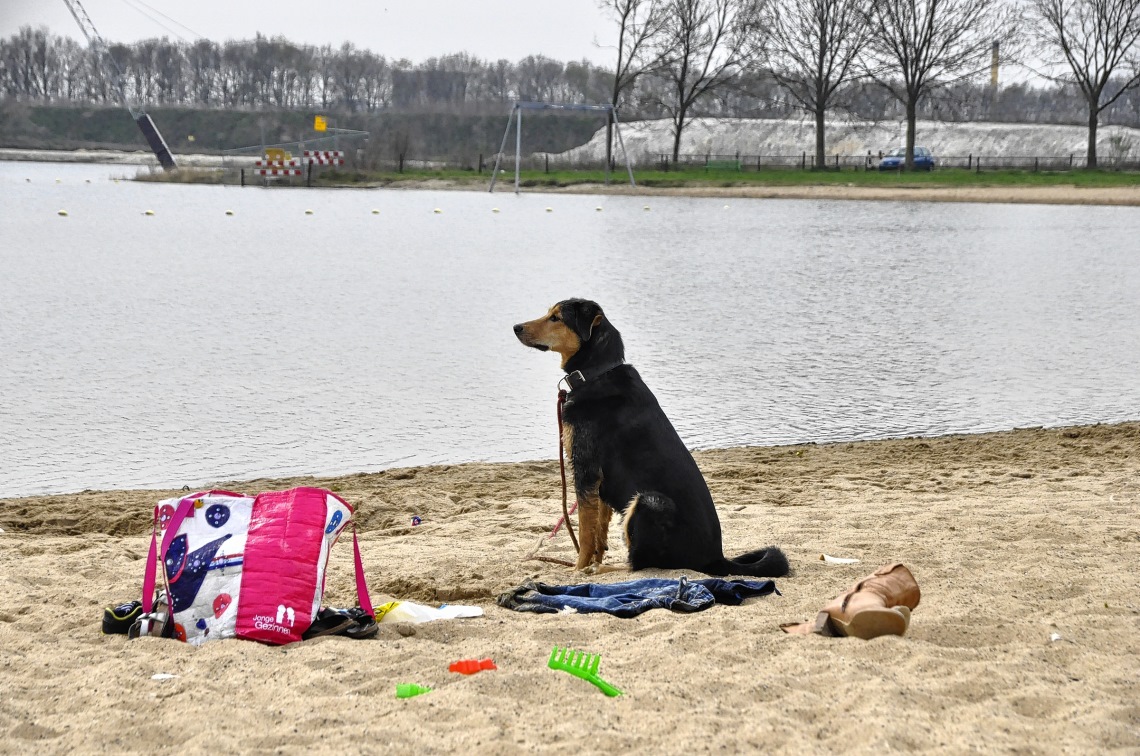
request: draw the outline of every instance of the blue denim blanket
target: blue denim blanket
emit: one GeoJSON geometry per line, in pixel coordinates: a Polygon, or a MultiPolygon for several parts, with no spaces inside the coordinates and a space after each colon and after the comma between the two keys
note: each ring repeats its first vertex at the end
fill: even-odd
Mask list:
{"type": "Polygon", "coordinates": [[[773,581],[731,581],[716,578],[693,580],[682,577],[678,580],[649,578],[610,584],[585,584],[566,586],[553,586],[540,583],[527,583],[499,596],[496,602],[501,606],[518,611],[553,613],[567,609],[573,609],[581,613],[603,612],[623,618],[632,617],[654,608],[666,608],[682,612],[702,611],[716,603],[738,605],[748,598],[775,593],[779,594],[773,581]]]}

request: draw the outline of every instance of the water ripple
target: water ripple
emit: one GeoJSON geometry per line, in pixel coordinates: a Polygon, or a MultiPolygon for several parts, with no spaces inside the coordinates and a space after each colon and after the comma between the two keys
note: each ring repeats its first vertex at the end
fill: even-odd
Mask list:
{"type": "Polygon", "coordinates": [[[1140,417],[1140,259],[1125,240],[1140,238],[1140,209],[1124,208],[737,200],[728,213],[717,200],[655,198],[649,214],[638,198],[606,197],[607,213],[595,213],[597,198],[384,191],[273,190],[131,184],[95,180],[121,168],[0,163],[0,228],[0,496],[99,488],[190,485],[258,475],[335,474],[403,465],[555,457],[554,396],[559,375],[555,358],[520,347],[510,329],[567,295],[596,298],[625,336],[627,351],[689,445],[699,448],[989,431],[1018,426],[1120,421],[1140,417]]]}

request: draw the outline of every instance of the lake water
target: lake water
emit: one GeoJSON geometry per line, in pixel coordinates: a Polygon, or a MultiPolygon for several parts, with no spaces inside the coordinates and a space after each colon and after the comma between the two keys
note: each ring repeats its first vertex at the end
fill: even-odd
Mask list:
{"type": "Polygon", "coordinates": [[[262,475],[333,474],[410,465],[487,460],[549,459],[558,455],[555,410],[558,358],[521,347],[511,328],[570,295],[597,299],[624,337],[628,353],[688,444],[695,448],[835,441],[1140,419],[1140,208],[573,196],[472,192],[286,189],[161,185],[109,180],[135,172],[133,167],[0,163],[0,496],[106,488],[189,485],[262,475]]]}

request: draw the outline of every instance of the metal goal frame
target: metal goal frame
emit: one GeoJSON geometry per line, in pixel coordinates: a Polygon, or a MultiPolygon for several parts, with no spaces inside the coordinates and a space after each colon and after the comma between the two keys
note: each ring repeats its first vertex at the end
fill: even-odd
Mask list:
{"type": "MultiPolygon", "coordinates": [[[[513,121],[516,127],[516,140],[514,192],[518,194],[520,190],[522,111],[529,110],[581,111],[607,113],[607,121],[612,119],[626,167],[631,186],[636,187],[631,165],[621,134],[616,107],[610,104],[593,105],[581,104],[567,104],[515,101],[511,110],[500,148],[497,154],[488,192],[493,192],[495,187],[503,154],[513,121]]],[[[610,184],[610,161],[607,159],[605,167],[605,183],[610,184]]]]}

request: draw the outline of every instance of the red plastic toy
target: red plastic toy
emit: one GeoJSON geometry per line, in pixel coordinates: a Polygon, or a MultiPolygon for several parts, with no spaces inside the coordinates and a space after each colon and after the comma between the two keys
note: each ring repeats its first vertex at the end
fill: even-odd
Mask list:
{"type": "Polygon", "coordinates": [[[449,671],[467,675],[471,675],[484,670],[495,670],[498,668],[490,658],[481,660],[467,659],[454,662],[449,665],[449,671]]]}

